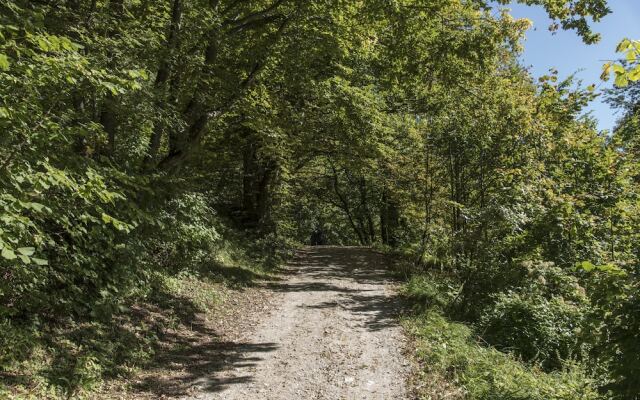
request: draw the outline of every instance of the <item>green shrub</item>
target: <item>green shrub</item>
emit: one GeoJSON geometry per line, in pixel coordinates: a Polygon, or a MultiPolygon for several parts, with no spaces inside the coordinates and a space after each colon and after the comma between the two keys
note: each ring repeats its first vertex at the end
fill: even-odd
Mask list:
{"type": "Polygon", "coordinates": [[[403,288],[403,293],[411,302],[414,307],[419,311],[423,311],[427,309],[436,308],[441,310],[447,308],[455,298],[457,289],[452,281],[447,281],[442,278],[434,279],[434,277],[423,275],[413,275],[403,288]]]}
{"type": "Polygon", "coordinates": [[[10,178],[10,184],[0,188],[0,207],[2,211],[3,227],[0,231],[0,245],[2,252],[0,265],[0,318],[7,317],[26,323],[36,323],[62,315],[90,316],[108,319],[109,314],[143,280],[141,269],[136,267],[139,254],[130,234],[143,220],[136,207],[127,203],[131,190],[130,183],[119,182],[120,175],[115,170],[94,168],[89,160],[75,169],[58,169],[45,161],[33,166],[26,165],[16,169],[10,178]]]}
{"type": "MultiPolygon", "coordinates": [[[[428,373],[439,375],[452,382],[457,382],[464,393],[464,398],[471,400],[595,400],[600,398],[593,381],[579,364],[564,364],[562,369],[551,373],[547,373],[535,367],[526,366],[513,357],[490,347],[478,343],[472,329],[464,324],[451,322],[438,312],[430,311],[418,316],[405,320],[405,325],[417,340],[417,353],[428,373]]],[[[424,393],[424,398],[444,398],[441,393],[424,393]]]]}
{"type": "Polygon", "coordinates": [[[196,269],[202,264],[212,259],[220,246],[221,238],[219,231],[221,224],[216,214],[205,195],[192,192],[186,192],[177,197],[170,200],[158,213],[158,224],[160,229],[154,231],[147,246],[147,250],[152,264],[175,273],[189,269],[196,269]]]}
{"type": "Polygon", "coordinates": [[[593,343],[594,358],[610,372],[605,377],[605,388],[612,390],[622,398],[636,400],[640,398],[640,356],[640,294],[640,278],[635,270],[630,266],[622,273],[597,269],[585,274],[584,279],[587,284],[594,307],[589,316],[589,328],[590,338],[593,343]]]}
{"type": "Polygon", "coordinates": [[[548,299],[538,294],[524,294],[513,292],[508,292],[496,295],[496,300],[485,312],[480,319],[479,326],[483,338],[489,343],[499,349],[505,351],[512,352],[528,361],[538,362],[547,369],[560,369],[563,361],[575,356],[579,349],[581,332],[584,321],[584,314],[582,309],[558,296],[548,299]]]}

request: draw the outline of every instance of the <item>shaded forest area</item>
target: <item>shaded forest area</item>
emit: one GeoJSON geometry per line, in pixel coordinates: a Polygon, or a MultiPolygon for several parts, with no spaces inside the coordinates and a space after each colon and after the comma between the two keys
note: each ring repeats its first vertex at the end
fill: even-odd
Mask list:
{"type": "MultiPolygon", "coordinates": [[[[82,397],[110,378],[128,376],[152,357],[160,332],[135,318],[140,304],[163,305],[166,318],[179,321],[185,308],[205,308],[216,294],[215,282],[242,286],[280,264],[293,249],[314,237],[335,245],[375,245],[403,260],[408,281],[404,294],[416,307],[409,325],[420,343],[426,377],[438,375],[466,399],[637,399],[640,392],[640,263],[640,210],[639,93],[634,59],[606,67],[620,85],[607,96],[624,114],[613,134],[602,133],[582,111],[596,95],[593,87],[558,78],[555,70],[536,80],[517,61],[529,22],[492,9],[482,0],[158,0],[3,0],[0,9],[0,396],[82,397]]],[[[608,14],[605,0],[524,0],[544,7],[560,28],[574,30],[587,44],[599,40],[588,24],[608,14]]],[[[636,42],[627,42],[619,50],[631,52],[636,42]]]]}

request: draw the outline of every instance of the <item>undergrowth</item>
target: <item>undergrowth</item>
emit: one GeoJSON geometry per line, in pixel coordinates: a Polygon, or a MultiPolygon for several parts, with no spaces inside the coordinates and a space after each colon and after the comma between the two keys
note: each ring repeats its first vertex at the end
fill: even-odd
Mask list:
{"type": "Polygon", "coordinates": [[[258,256],[265,253],[255,241],[250,241],[238,232],[225,232],[225,241],[207,254],[201,254],[197,263],[191,258],[189,268],[163,268],[153,272],[147,283],[114,310],[109,317],[89,315],[84,318],[70,317],[62,320],[48,321],[40,326],[29,324],[22,325],[6,320],[2,322],[0,340],[0,357],[12,358],[12,362],[6,362],[0,373],[0,399],[91,399],[100,388],[114,379],[127,378],[148,367],[168,343],[164,343],[167,332],[189,328],[199,315],[208,319],[215,318],[214,311],[232,295],[231,289],[240,289],[253,284],[256,280],[270,277],[282,255],[258,256]]]}
{"type": "MultiPolygon", "coordinates": [[[[415,339],[418,358],[421,364],[418,386],[421,399],[518,400],[593,400],[602,398],[597,389],[597,383],[587,372],[584,364],[568,357],[552,370],[544,370],[542,363],[526,362],[518,351],[508,348],[498,349],[485,340],[482,323],[463,322],[457,319],[453,305],[460,297],[462,286],[457,280],[436,273],[425,275],[417,275],[410,278],[404,287],[404,295],[413,306],[413,311],[404,321],[404,326],[415,339]]],[[[511,331],[519,330],[526,332],[529,326],[534,326],[536,321],[520,321],[520,325],[512,327],[511,331]]],[[[532,349],[537,344],[530,341],[529,345],[532,349]]]]}
{"type": "Polygon", "coordinates": [[[436,310],[430,310],[405,320],[405,325],[417,342],[417,355],[423,364],[421,393],[422,399],[440,399],[451,398],[479,400],[594,400],[599,398],[592,385],[592,381],[578,364],[567,364],[563,370],[551,373],[547,373],[537,368],[527,366],[511,356],[484,344],[469,326],[458,322],[452,322],[436,310]],[[441,382],[450,382],[454,384],[450,386],[441,382]]]}

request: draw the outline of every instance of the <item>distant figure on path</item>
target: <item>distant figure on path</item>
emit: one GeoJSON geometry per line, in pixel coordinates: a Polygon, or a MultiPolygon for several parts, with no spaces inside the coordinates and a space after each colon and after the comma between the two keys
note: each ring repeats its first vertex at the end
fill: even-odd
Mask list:
{"type": "Polygon", "coordinates": [[[311,237],[310,244],[313,246],[326,245],[326,237],[321,227],[316,227],[314,231],[312,232],[311,237]]]}

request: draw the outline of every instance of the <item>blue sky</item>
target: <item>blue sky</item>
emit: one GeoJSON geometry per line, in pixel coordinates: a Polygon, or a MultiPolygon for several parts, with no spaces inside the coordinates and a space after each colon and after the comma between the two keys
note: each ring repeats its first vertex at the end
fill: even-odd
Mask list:
{"type": "MultiPolygon", "coordinates": [[[[550,68],[557,68],[561,79],[575,73],[577,78],[582,80],[585,86],[594,83],[601,90],[611,86],[611,82],[603,83],[599,78],[605,60],[617,58],[615,51],[617,44],[624,38],[640,39],[640,0],[609,0],[612,13],[593,25],[595,31],[602,35],[601,41],[594,45],[585,45],[574,31],[558,31],[554,34],[548,31],[548,27],[551,23],[544,10],[537,6],[533,7],[516,4],[509,5],[512,15],[517,18],[528,18],[534,23],[533,28],[527,32],[527,39],[524,43],[525,50],[522,56],[523,65],[528,66],[533,76],[537,77],[548,73],[550,68]]],[[[592,114],[599,122],[599,129],[612,129],[617,118],[614,111],[600,99],[596,99],[590,107],[592,114]]]]}

